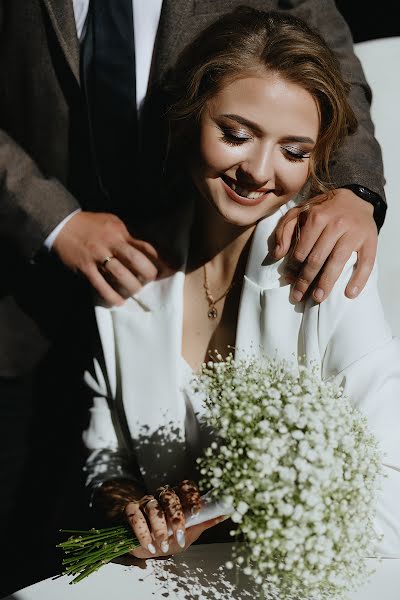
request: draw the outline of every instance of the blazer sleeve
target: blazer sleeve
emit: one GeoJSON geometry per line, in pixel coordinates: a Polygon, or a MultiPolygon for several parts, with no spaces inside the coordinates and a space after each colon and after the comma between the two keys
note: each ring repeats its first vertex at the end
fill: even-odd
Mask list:
{"type": "Polygon", "coordinates": [[[58,224],[67,216],[80,207],[76,199],[55,179],[45,177],[39,170],[36,164],[20,146],[6,133],[0,130],[0,239],[6,240],[19,254],[27,260],[31,260],[42,247],[45,240],[58,224]]]}
{"type": "Polygon", "coordinates": [[[98,328],[98,335],[96,340],[92,364],[86,371],[83,379],[92,392],[92,406],[89,411],[89,424],[82,437],[88,453],[88,457],[84,468],[87,474],[86,485],[93,491],[109,479],[121,478],[130,479],[136,482],[141,481],[140,473],[123,422],[123,408],[118,406],[116,372],[117,367],[114,349],[114,336],[111,312],[106,308],[99,306],[95,309],[98,328]]]}
{"type": "Polygon", "coordinates": [[[348,137],[331,162],[330,168],[332,181],[336,188],[349,184],[358,184],[366,187],[385,200],[384,186],[385,182],[383,169],[381,148],[374,136],[374,127],[370,113],[372,94],[366,79],[360,62],[354,53],[352,36],[349,27],[337,8],[334,0],[286,0],[277,3],[288,11],[304,20],[321,34],[339,59],[343,76],[351,85],[349,100],[359,122],[358,128],[355,134],[348,137]]]}
{"type": "Polygon", "coordinates": [[[378,439],[383,453],[383,469],[385,475],[379,495],[375,526],[377,533],[383,536],[376,553],[386,557],[400,557],[400,510],[399,506],[400,490],[400,339],[392,337],[390,330],[385,320],[382,304],[379,298],[376,266],[366,287],[357,299],[349,300],[344,297],[345,287],[356,259],[353,255],[330,297],[319,307],[319,341],[321,354],[323,358],[323,378],[333,378],[344,387],[344,391],[351,401],[367,418],[370,429],[378,439]]]}

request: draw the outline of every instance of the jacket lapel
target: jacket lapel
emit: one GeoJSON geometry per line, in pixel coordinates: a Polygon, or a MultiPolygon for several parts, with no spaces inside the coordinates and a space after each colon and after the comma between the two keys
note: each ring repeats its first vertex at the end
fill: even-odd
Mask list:
{"type": "Polygon", "coordinates": [[[117,391],[115,399],[115,408],[126,421],[142,474],[149,489],[154,489],[166,481],[178,482],[184,475],[186,463],[185,430],[186,408],[184,398],[180,392],[182,367],[181,351],[184,272],[179,270],[174,276],[147,285],[139,294],[127,301],[125,305],[112,311],[113,329],[117,344],[117,391]]]}
{"type": "Polygon", "coordinates": [[[182,267],[171,276],[149,283],[120,307],[109,309],[97,307],[96,312],[103,349],[109,349],[105,357],[110,389],[120,421],[125,421],[148,488],[153,489],[168,479],[178,481],[188,473],[185,431],[185,422],[187,415],[185,400],[180,390],[183,384],[182,373],[182,352],[183,298],[185,275],[185,266],[192,210],[189,206],[183,217],[182,230],[175,240],[182,261],[182,267]]]}
{"type": "Polygon", "coordinates": [[[259,222],[254,233],[247,264],[239,310],[236,338],[236,356],[244,358],[250,355],[286,358],[290,361],[301,352],[298,342],[303,313],[302,305],[292,304],[289,299],[291,285],[287,283],[284,277],[284,260],[274,261],[268,257],[268,241],[282,215],[288,208],[284,207],[270,217],[259,222]]]}
{"type": "Polygon", "coordinates": [[[75,21],[72,2],[71,0],[43,0],[43,3],[48,13],[50,20],[66,59],[78,83],[80,79],[79,68],[79,43],[77,37],[75,21]]]}

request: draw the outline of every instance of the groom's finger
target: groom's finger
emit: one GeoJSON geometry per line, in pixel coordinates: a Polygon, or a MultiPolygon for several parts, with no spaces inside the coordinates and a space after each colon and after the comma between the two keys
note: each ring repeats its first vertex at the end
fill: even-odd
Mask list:
{"type": "Polygon", "coordinates": [[[105,278],[120,295],[128,297],[133,295],[141,289],[142,285],[136,276],[128,269],[121,262],[116,256],[112,256],[106,264],[100,268],[105,278]]]}
{"type": "Polygon", "coordinates": [[[111,306],[118,306],[124,303],[124,298],[114,290],[112,286],[108,283],[104,277],[99,271],[97,265],[94,263],[88,267],[85,274],[88,280],[100,296],[111,306]]]}
{"type": "Polygon", "coordinates": [[[300,212],[299,208],[296,207],[289,210],[280,220],[275,230],[274,243],[275,243],[274,247],[269,249],[272,253],[276,260],[279,260],[288,253],[292,242],[294,232],[296,228],[300,212]]]}

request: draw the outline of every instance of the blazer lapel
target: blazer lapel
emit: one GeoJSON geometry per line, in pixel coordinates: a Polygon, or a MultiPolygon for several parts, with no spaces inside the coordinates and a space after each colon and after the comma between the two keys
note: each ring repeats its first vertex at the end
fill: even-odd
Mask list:
{"type": "Polygon", "coordinates": [[[126,421],[142,474],[149,489],[154,489],[166,481],[177,482],[184,477],[186,463],[185,430],[186,408],[184,398],[180,392],[182,367],[181,351],[184,272],[180,271],[168,278],[149,284],[138,294],[123,306],[112,311],[113,329],[117,345],[116,349],[117,367],[117,393],[115,399],[115,408],[126,421]]]}
{"type": "Polygon", "coordinates": [[[63,51],[66,59],[78,83],[80,82],[79,65],[79,41],[78,43],[72,0],[42,0],[47,11],[58,40],[63,51]]]}
{"type": "Polygon", "coordinates": [[[291,285],[286,282],[284,275],[284,260],[274,261],[268,257],[268,240],[273,233],[278,221],[287,209],[284,207],[271,216],[259,222],[254,234],[247,264],[239,310],[236,338],[236,356],[244,358],[249,355],[285,358],[290,361],[301,351],[298,346],[299,332],[301,325],[303,312],[302,305],[292,304],[289,299],[291,285]]]}
{"type": "Polygon", "coordinates": [[[188,236],[192,209],[188,207],[181,233],[175,240],[177,247],[181,252],[183,266],[171,276],[147,284],[122,306],[109,309],[97,307],[97,317],[103,348],[109,351],[105,356],[110,390],[121,422],[126,422],[142,472],[148,487],[152,489],[165,482],[167,477],[178,482],[187,472],[187,454],[185,450],[185,420],[187,416],[185,400],[179,388],[183,385],[182,372],[182,351],[183,297],[188,236]]]}

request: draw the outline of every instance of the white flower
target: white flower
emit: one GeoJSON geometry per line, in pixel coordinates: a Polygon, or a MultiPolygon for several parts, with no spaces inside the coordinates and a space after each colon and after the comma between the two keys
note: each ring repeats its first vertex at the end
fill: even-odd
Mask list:
{"type": "Polygon", "coordinates": [[[230,535],[242,534],[250,547],[250,553],[241,553],[242,544],[235,555],[235,562],[262,587],[266,600],[319,597],[323,600],[335,600],[365,580],[366,572],[364,557],[369,555],[377,538],[372,527],[382,469],[382,457],[376,440],[368,430],[366,419],[357,412],[335,383],[321,381],[319,370],[300,365],[296,368],[283,361],[249,359],[236,361],[231,355],[225,362],[207,363],[195,384],[206,405],[206,423],[215,433],[215,439],[199,462],[203,478],[202,487],[211,487],[214,498],[221,498],[235,509],[231,517],[236,526],[230,535]]]}
{"type": "Polygon", "coordinates": [[[219,479],[222,477],[223,473],[222,469],[219,467],[215,467],[214,470],[214,476],[219,479]]]}
{"type": "Polygon", "coordinates": [[[242,501],[240,501],[236,508],[237,512],[238,512],[242,515],[246,514],[249,508],[249,506],[246,502],[242,501]]]}
{"type": "Polygon", "coordinates": [[[235,523],[240,523],[242,520],[242,515],[237,511],[235,511],[231,516],[231,520],[235,523]]]}
{"type": "Polygon", "coordinates": [[[295,423],[299,417],[299,411],[297,407],[291,404],[290,404],[285,407],[284,412],[285,415],[289,423],[295,423]]]}

